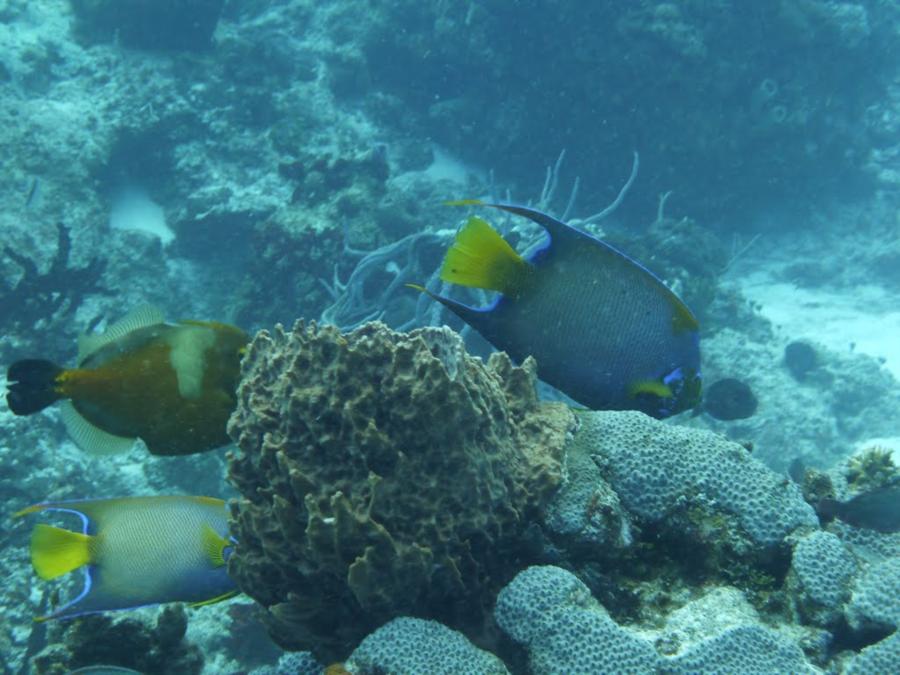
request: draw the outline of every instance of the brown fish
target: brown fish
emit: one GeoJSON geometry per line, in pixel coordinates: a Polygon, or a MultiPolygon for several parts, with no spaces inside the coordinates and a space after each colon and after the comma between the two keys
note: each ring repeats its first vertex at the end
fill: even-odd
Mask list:
{"type": "Polygon", "coordinates": [[[79,354],[76,368],[66,369],[44,359],[25,359],[9,367],[7,401],[13,414],[30,415],[63,398],[61,415],[70,437],[81,448],[96,455],[127,451],[139,437],[155,455],[182,455],[206,451],[229,443],[225,425],[236,404],[235,394],[240,375],[240,361],[249,338],[240,328],[217,322],[189,321],[166,323],[160,310],[149,306],[137,308],[102,334],[84,336],[79,342],[79,354]]]}

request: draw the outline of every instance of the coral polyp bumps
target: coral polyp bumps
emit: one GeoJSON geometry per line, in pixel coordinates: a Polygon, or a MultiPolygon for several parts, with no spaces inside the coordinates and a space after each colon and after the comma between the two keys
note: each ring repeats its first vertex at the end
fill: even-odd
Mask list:
{"type": "Polygon", "coordinates": [[[481,625],[498,591],[514,574],[509,560],[528,560],[527,526],[560,484],[563,447],[575,424],[572,412],[561,404],[539,403],[535,397],[533,360],[515,368],[504,354],[494,354],[486,364],[466,354],[461,338],[448,329],[427,328],[401,335],[380,324],[368,324],[342,337],[337,329],[298,323],[290,333],[279,328],[256,336],[245,359],[238,408],[228,428],[241,451],[230,459],[229,476],[244,497],[234,507],[233,533],[241,548],[230,560],[229,570],[240,586],[265,607],[269,633],[287,649],[312,649],[325,658],[339,658],[370,631],[391,618],[406,613],[435,618],[462,629],[481,625]]]}

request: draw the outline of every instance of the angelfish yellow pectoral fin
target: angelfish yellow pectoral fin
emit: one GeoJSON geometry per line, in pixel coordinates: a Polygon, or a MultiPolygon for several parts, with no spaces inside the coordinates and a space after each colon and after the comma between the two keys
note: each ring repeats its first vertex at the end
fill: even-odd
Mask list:
{"type": "Polygon", "coordinates": [[[38,576],[46,580],[54,579],[91,562],[90,550],[91,536],[43,524],[37,524],[33,529],[31,539],[31,557],[33,566],[38,576]]]}
{"type": "Polygon", "coordinates": [[[440,278],[445,281],[459,285],[498,291],[506,294],[513,293],[520,289],[530,265],[483,219],[472,216],[458,232],[453,245],[447,253],[440,272],[440,278]]]}
{"type": "Polygon", "coordinates": [[[208,524],[204,524],[201,528],[201,543],[204,554],[207,559],[213,567],[220,567],[226,564],[224,556],[225,548],[231,545],[229,541],[218,533],[208,524]]]}
{"type": "Polygon", "coordinates": [[[655,380],[638,381],[631,385],[628,390],[628,394],[632,399],[640,395],[652,395],[661,398],[669,398],[674,395],[670,387],[662,382],[655,380]]]}

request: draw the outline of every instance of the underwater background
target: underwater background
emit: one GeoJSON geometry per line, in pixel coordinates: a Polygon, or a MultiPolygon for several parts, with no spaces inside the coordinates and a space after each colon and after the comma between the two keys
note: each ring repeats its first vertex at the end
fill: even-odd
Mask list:
{"type": "MultiPolygon", "coordinates": [[[[104,329],[137,305],[157,305],[169,319],[221,320],[256,334],[229,434],[240,446],[187,456],[154,456],[141,446],[119,456],[91,457],[70,442],[54,406],[32,417],[17,417],[0,401],[0,492],[8,516],[0,533],[0,669],[5,673],[61,673],[102,663],[149,673],[328,673],[900,672],[900,535],[896,527],[900,417],[900,3],[881,0],[704,0],[615,2],[384,0],[0,0],[0,234],[0,368],[27,356],[74,364],[79,335],[104,329]],[[443,203],[468,198],[529,204],[589,232],[640,261],[683,299],[699,320],[705,398],[697,408],[659,423],[636,413],[592,413],[577,424],[528,397],[534,372],[488,356],[492,347],[454,315],[404,285],[419,284],[476,305],[489,299],[482,291],[452,290],[438,276],[441,260],[468,211],[443,203]],[[37,502],[159,494],[241,498],[237,562],[229,566],[245,595],[204,607],[163,606],[42,624],[32,620],[80,588],[80,577],[51,584],[36,577],[29,561],[29,524],[11,515],[37,502]],[[422,454],[385,486],[328,452],[345,442],[384,456],[393,443],[358,431],[343,399],[368,395],[387,436],[422,454]],[[374,550],[365,593],[347,576],[343,535],[374,550]],[[869,494],[888,495],[873,514],[830,519],[815,508],[869,494]],[[427,537],[441,539],[454,581],[427,579],[416,599],[400,598],[419,570],[443,565],[427,537]],[[336,380],[346,387],[325,402],[335,416],[277,426],[336,380]],[[273,436],[323,451],[274,460],[262,448],[273,436]],[[328,555],[299,545],[314,521],[335,543],[328,555]],[[340,490],[363,500],[347,507],[348,530],[328,531],[346,507],[329,496],[340,490]],[[488,424],[466,407],[481,397],[498,413],[488,424]],[[445,369],[405,371],[399,352],[418,365],[439,357],[445,369]],[[453,497],[459,480],[480,485],[471,499],[453,497]],[[340,361],[349,341],[360,362],[340,361]],[[404,332],[429,327],[418,342],[404,332]],[[535,449],[524,462],[513,447],[535,449]],[[389,506],[372,507],[379,489],[389,506]]],[[[499,213],[482,214],[520,251],[541,234],[538,227],[499,213]]],[[[545,400],[566,398],[540,384],[545,400]]]]}

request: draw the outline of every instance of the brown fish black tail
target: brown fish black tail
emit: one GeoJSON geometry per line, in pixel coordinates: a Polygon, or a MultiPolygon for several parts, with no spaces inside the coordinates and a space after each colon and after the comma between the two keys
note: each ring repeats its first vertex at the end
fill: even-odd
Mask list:
{"type": "Polygon", "coordinates": [[[38,359],[26,359],[12,363],[7,372],[7,384],[8,390],[6,399],[10,410],[17,415],[30,415],[46,408],[61,397],[56,388],[57,378],[63,369],[50,361],[38,359]]]}

